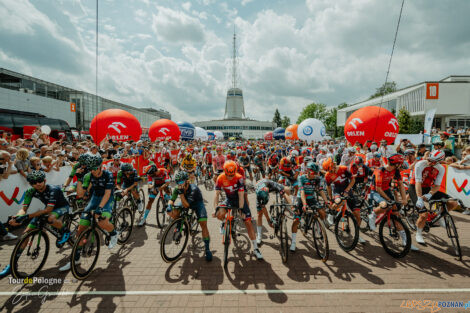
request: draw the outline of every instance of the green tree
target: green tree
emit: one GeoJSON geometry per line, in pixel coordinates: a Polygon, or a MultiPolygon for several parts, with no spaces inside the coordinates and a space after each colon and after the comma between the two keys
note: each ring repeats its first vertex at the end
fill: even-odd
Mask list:
{"type": "Polygon", "coordinates": [[[285,115],[282,119],[281,127],[286,128],[290,125],[291,121],[290,123],[290,118],[286,116],[285,115]]]}
{"type": "Polygon", "coordinates": [[[315,118],[323,122],[325,122],[326,119],[328,115],[327,109],[325,104],[318,103],[312,103],[306,106],[305,106],[298,118],[297,123],[298,124],[302,122],[304,120],[308,118],[315,118]]]}
{"type": "Polygon", "coordinates": [[[424,117],[420,117],[416,116],[411,118],[410,133],[413,134],[418,134],[424,130],[424,117]]]}
{"type": "Polygon", "coordinates": [[[395,82],[386,82],[388,83],[384,83],[381,87],[377,88],[375,93],[372,95],[371,95],[369,99],[372,99],[387,94],[394,92],[397,90],[397,86],[395,82]]]}
{"type": "Polygon", "coordinates": [[[402,134],[410,134],[411,118],[410,114],[403,106],[399,111],[397,118],[399,125],[399,133],[402,134]]]}
{"type": "Polygon", "coordinates": [[[330,109],[324,123],[328,133],[332,135],[335,138],[343,135],[344,131],[344,127],[340,126],[339,128],[337,125],[337,114],[338,110],[342,109],[348,106],[348,104],[347,103],[343,103],[331,109],[330,109]]]}
{"type": "Polygon", "coordinates": [[[275,122],[276,126],[277,127],[281,127],[282,123],[281,115],[280,114],[278,109],[277,108],[274,114],[273,121],[274,124],[275,122]]]}

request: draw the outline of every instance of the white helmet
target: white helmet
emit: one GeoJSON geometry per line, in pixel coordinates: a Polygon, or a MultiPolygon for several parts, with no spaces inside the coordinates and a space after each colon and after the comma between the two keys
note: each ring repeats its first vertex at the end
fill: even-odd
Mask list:
{"type": "Polygon", "coordinates": [[[428,161],[433,162],[440,162],[444,160],[445,158],[445,153],[443,151],[437,150],[435,150],[431,152],[428,158],[428,161]]]}
{"type": "Polygon", "coordinates": [[[297,157],[299,154],[300,153],[296,150],[292,150],[291,153],[292,156],[297,157]]]}

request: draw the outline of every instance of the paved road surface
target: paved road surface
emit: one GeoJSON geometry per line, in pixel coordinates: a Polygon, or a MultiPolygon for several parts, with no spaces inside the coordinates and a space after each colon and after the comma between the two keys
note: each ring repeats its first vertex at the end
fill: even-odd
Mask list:
{"type": "MultiPolygon", "coordinates": [[[[417,302],[407,304],[406,300],[461,301],[465,303],[470,300],[470,218],[458,213],[453,213],[459,231],[464,257],[461,263],[449,254],[450,244],[443,228],[435,228],[426,237],[429,244],[418,253],[410,253],[406,258],[397,260],[386,254],[378,241],[377,233],[362,235],[368,242],[348,254],[339,249],[333,234],[329,231],[330,257],[324,264],[317,257],[313,248],[299,232],[297,252],[289,257],[288,265],[282,264],[278,249],[278,240],[270,238],[270,229],[264,229],[264,244],[260,247],[266,261],[255,261],[246,233],[241,235],[235,248],[232,252],[227,271],[222,268],[222,240],[219,230],[220,223],[211,217],[208,221],[214,258],[210,264],[205,261],[203,255],[203,244],[199,235],[191,241],[184,257],[174,264],[168,264],[162,261],[159,250],[159,239],[162,231],[156,227],[155,213],[151,212],[146,228],[135,228],[129,243],[111,252],[103,246],[97,266],[91,277],[84,281],[74,281],[72,273],[60,273],[57,268],[67,263],[71,248],[58,250],[53,244],[45,266],[39,276],[63,279],[63,283],[51,286],[36,284],[26,286],[10,284],[8,277],[0,281],[0,312],[186,312],[368,312],[437,312],[440,308],[429,306],[424,308],[417,302]],[[17,291],[25,292],[20,296],[17,291]]],[[[0,263],[2,268],[8,262],[14,243],[8,242],[0,245],[0,263]]],[[[439,312],[465,312],[464,308],[441,308],[439,312]]],[[[208,192],[202,187],[205,199],[212,203],[213,192],[208,192]]],[[[252,213],[256,214],[254,194],[250,194],[252,213]]],[[[212,212],[212,206],[208,205],[208,212],[212,212]]]]}

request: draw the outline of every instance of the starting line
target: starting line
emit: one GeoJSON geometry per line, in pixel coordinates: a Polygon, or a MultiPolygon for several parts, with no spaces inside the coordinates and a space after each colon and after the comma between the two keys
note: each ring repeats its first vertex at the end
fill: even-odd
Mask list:
{"type": "Polygon", "coordinates": [[[115,296],[138,295],[146,296],[157,295],[213,295],[236,294],[243,294],[247,295],[256,294],[389,294],[412,293],[470,293],[470,288],[457,288],[453,289],[302,289],[280,290],[276,289],[266,290],[167,290],[145,291],[78,291],[74,292],[68,291],[48,291],[26,292],[0,292],[0,296],[72,296],[76,295],[83,296],[89,295],[96,296],[115,296]]]}

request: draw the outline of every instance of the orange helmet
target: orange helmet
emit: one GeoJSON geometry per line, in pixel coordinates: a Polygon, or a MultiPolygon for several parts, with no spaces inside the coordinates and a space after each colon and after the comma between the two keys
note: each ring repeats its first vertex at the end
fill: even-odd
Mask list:
{"type": "Polygon", "coordinates": [[[324,170],[326,171],[330,171],[332,167],[333,163],[333,160],[330,158],[329,158],[325,160],[322,165],[324,170]]]}
{"type": "Polygon", "coordinates": [[[224,164],[223,168],[226,175],[231,176],[235,175],[235,174],[237,170],[237,166],[235,162],[233,161],[226,161],[224,164]]]}

